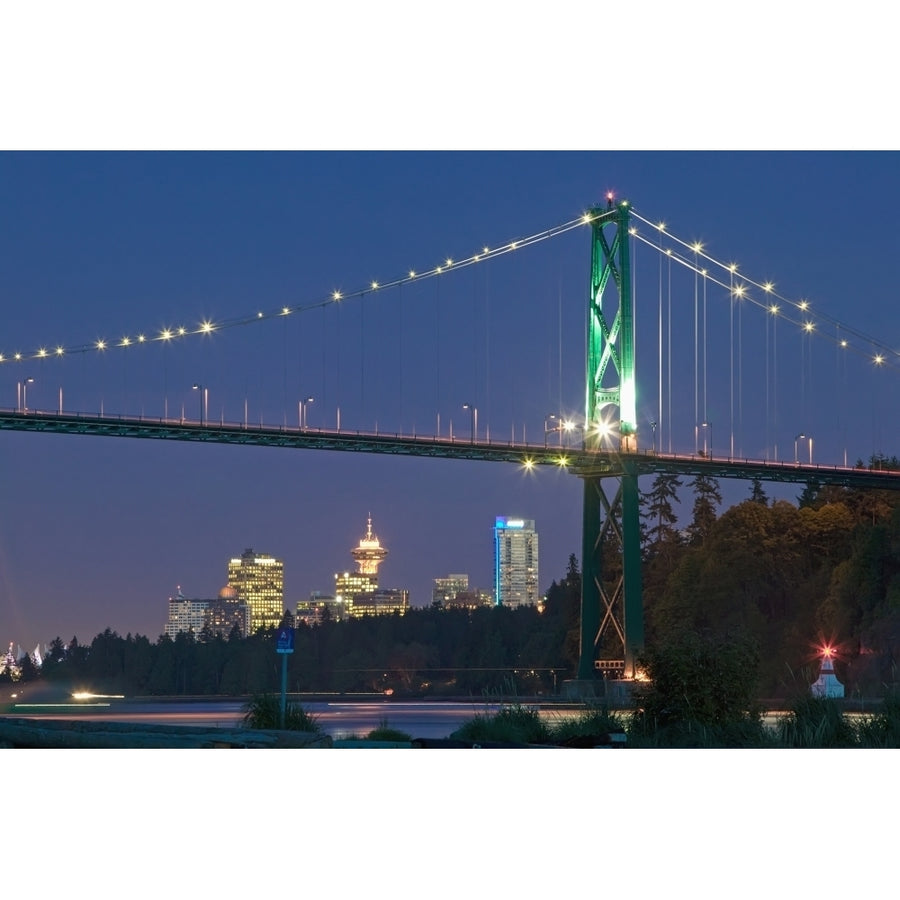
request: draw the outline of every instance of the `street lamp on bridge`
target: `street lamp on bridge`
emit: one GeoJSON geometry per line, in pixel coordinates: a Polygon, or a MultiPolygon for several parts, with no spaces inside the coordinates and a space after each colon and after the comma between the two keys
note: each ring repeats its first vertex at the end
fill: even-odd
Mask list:
{"type": "Polygon", "coordinates": [[[547,437],[549,433],[559,432],[559,441],[561,447],[562,445],[562,428],[561,424],[558,424],[554,426],[550,426],[547,424],[554,421],[560,423],[559,415],[551,414],[545,416],[544,425],[544,446],[547,447],[548,440],[547,437]]]}
{"type": "Polygon", "coordinates": [[[305,431],[307,429],[308,419],[308,404],[314,402],[314,397],[310,396],[299,401],[298,405],[299,417],[299,422],[301,430],[305,431]]]}
{"type": "Polygon", "coordinates": [[[477,409],[473,404],[465,403],[462,408],[470,411],[470,423],[471,427],[470,434],[470,442],[474,444],[477,436],[477,409]]]}
{"type": "Polygon", "coordinates": [[[208,389],[201,384],[195,383],[191,388],[200,392],[200,423],[202,427],[205,424],[208,418],[208,389]]]}
{"type": "Polygon", "coordinates": [[[804,439],[808,441],[809,455],[809,464],[812,465],[813,459],[813,439],[803,433],[799,433],[794,440],[794,460],[795,464],[799,465],[799,460],[798,445],[800,441],[804,439]]]}
{"type": "Polygon", "coordinates": [[[17,411],[22,412],[27,411],[27,385],[35,382],[33,377],[29,377],[17,383],[17,411]]]}
{"type": "Polygon", "coordinates": [[[695,435],[695,445],[699,454],[705,457],[710,457],[712,452],[712,435],[711,431],[712,427],[711,423],[707,422],[702,422],[697,428],[695,435]],[[699,449],[699,429],[704,429],[702,450],[699,449]]]}

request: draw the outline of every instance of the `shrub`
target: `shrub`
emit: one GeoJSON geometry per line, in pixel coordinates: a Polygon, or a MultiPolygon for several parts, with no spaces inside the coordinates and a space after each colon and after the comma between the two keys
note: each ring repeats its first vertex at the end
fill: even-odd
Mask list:
{"type": "Polygon", "coordinates": [[[624,732],[624,724],[622,719],[608,711],[605,707],[588,707],[574,715],[561,718],[552,724],[551,729],[553,740],[558,743],[570,743],[579,739],[599,738],[608,735],[613,732],[624,732]]]}
{"type": "Polygon", "coordinates": [[[408,734],[400,730],[389,727],[386,719],[381,719],[379,723],[378,727],[369,732],[367,736],[369,740],[383,741],[404,742],[411,741],[412,737],[408,734]]]}
{"type": "Polygon", "coordinates": [[[881,708],[872,715],[861,717],[856,727],[858,746],[869,749],[890,748],[895,749],[900,748],[900,697],[895,693],[890,693],[883,701],[881,708]]]}
{"type": "Polygon", "coordinates": [[[477,714],[453,733],[450,737],[479,743],[547,743],[552,739],[547,725],[541,720],[538,709],[517,705],[505,707],[493,714],[477,714]]]}
{"type": "Polygon", "coordinates": [[[844,717],[841,707],[835,699],[811,696],[804,696],[796,699],[789,714],[778,721],[777,732],[781,747],[789,748],[846,748],[858,746],[855,729],[844,717]]]}
{"type": "Polygon", "coordinates": [[[762,715],[755,698],[760,658],[756,642],[739,635],[703,635],[692,631],[673,636],[650,650],[640,661],[649,679],[636,690],[636,700],[641,710],[634,723],[636,730],[646,733],[678,723],[692,723],[708,726],[736,725],[747,720],[758,721],[762,715]]]}
{"type": "MultiPolygon", "coordinates": [[[[280,695],[268,694],[254,695],[244,708],[243,724],[245,728],[275,730],[281,729],[281,704],[280,695]]],[[[298,703],[286,702],[283,730],[289,730],[319,733],[321,729],[315,716],[308,713],[298,703]]]]}

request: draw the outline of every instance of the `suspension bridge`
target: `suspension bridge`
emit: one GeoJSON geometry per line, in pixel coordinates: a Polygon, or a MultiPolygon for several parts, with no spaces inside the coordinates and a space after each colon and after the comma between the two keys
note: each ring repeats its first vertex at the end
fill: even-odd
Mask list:
{"type": "Polygon", "coordinates": [[[74,344],[53,342],[0,352],[0,375],[16,405],[0,409],[0,430],[435,457],[564,469],[583,481],[581,650],[578,679],[591,679],[598,668],[613,668],[631,678],[643,641],[639,478],[659,473],[884,489],[900,488],[900,473],[857,463],[882,451],[890,374],[900,368],[898,354],[879,339],[819,311],[810,300],[782,296],[775,286],[711,255],[700,241],[685,240],[613,196],[564,224],[469,253],[346,292],[336,289],[318,299],[141,331],[74,344]],[[514,333],[504,325],[521,310],[517,301],[535,286],[509,263],[555,246],[569,235],[581,235],[583,292],[542,289],[542,317],[514,333]],[[605,578],[602,545],[612,539],[621,552],[621,575],[605,578]],[[867,397],[873,435],[865,438],[859,425],[861,396],[867,397]],[[562,327],[576,303],[582,329],[562,327]],[[611,640],[618,652],[601,659],[611,640]]]}

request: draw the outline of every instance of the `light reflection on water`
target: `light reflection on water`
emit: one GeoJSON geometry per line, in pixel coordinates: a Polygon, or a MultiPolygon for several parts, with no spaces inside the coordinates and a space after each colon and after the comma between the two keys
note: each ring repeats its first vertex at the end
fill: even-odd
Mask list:
{"type": "MultiPolygon", "coordinates": [[[[415,738],[443,739],[475,716],[496,712],[503,705],[498,703],[470,702],[410,702],[381,700],[365,701],[300,701],[300,705],[315,718],[323,731],[335,739],[363,737],[376,728],[384,726],[404,732],[415,738]]],[[[199,726],[221,728],[240,727],[243,714],[244,701],[235,700],[207,701],[126,701],[113,701],[104,708],[68,703],[45,703],[40,706],[24,702],[7,705],[0,713],[14,717],[65,720],[89,718],[95,721],[199,726]]],[[[548,721],[557,721],[568,713],[557,709],[542,709],[539,714],[548,721]]]]}

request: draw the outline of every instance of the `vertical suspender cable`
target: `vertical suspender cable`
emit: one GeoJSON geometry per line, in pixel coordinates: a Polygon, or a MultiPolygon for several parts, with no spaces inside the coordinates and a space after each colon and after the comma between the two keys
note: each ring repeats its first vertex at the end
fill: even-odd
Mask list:
{"type": "Polygon", "coordinates": [[[366,415],[365,378],[365,333],[364,322],[365,300],[365,293],[360,298],[360,403],[361,407],[360,414],[365,417],[369,421],[366,415]]]}
{"type": "Polygon", "coordinates": [[[401,434],[403,431],[403,390],[404,380],[403,365],[404,361],[403,346],[403,308],[402,281],[398,287],[398,360],[399,382],[398,396],[399,404],[399,414],[398,429],[401,434]]]}
{"type": "Polygon", "coordinates": [[[765,420],[766,424],[765,431],[766,444],[765,449],[765,459],[769,460],[770,432],[770,397],[769,399],[770,385],[769,324],[769,318],[765,317],[765,344],[766,348],[765,369],[766,396],[765,411],[765,420]]]}
{"type": "Polygon", "coordinates": [[[561,275],[558,282],[558,386],[557,410],[562,410],[562,374],[563,370],[562,355],[562,298],[561,275]]]}
{"type": "Polygon", "coordinates": [[[441,380],[441,365],[440,342],[441,323],[440,312],[440,284],[441,278],[439,276],[435,278],[435,320],[436,362],[435,397],[436,421],[437,425],[436,434],[440,437],[440,416],[441,398],[440,394],[441,380]]]}
{"type": "Polygon", "coordinates": [[[699,410],[698,391],[698,336],[699,332],[698,321],[698,286],[697,263],[697,254],[695,250],[694,257],[694,345],[694,436],[695,440],[694,447],[695,454],[699,449],[698,441],[699,410]]]}
{"type": "Polygon", "coordinates": [[[661,449],[662,446],[663,402],[663,303],[662,280],[662,258],[661,253],[658,258],[659,262],[658,307],[658,370],[657,427],[661,449]]]}
{"type": "Polygon", "coordinates": [[[668,345],[667,349],[668,381],[668,418],[669,424],[668,447],[668,452],[672,454],[672,303],[671,280],[671,257],[668,260],[668,287],[667,310],[667,341],[668,345]]]}
{"type": "Polygon", "coordinates": [[[743,303],[739,297],[738,312],[738,423],[739,445],[739,455],[744,456],[743,447],[742,388],[742,331],[743,303]]]}
{"type": "Polygon", "coordinates": [[[733,281],[733,274],[730,275],[729,308],[730,359],[730,383],[729,404],[730,426],[730,457],[734,459],[735,449],[734,426],[734,306],[733,281]]]}
{"type": "MultiPolygon", "coordinates": [[[[705,422],[709,423],[707,399],[708,395],[707,366],[708,339],[707,298],[707,282],[705,272],[703,278],[703,414],[705,422]]],[[[712,434],[710,429],[709,435],[710,441],[710,455],[712,452],[711,442],[712,434]]]]}
{"type": "Polygon", "coordinates": [[[773,458],[778,460],[778,313],[772,313],[772,424],[773,458]]]}

